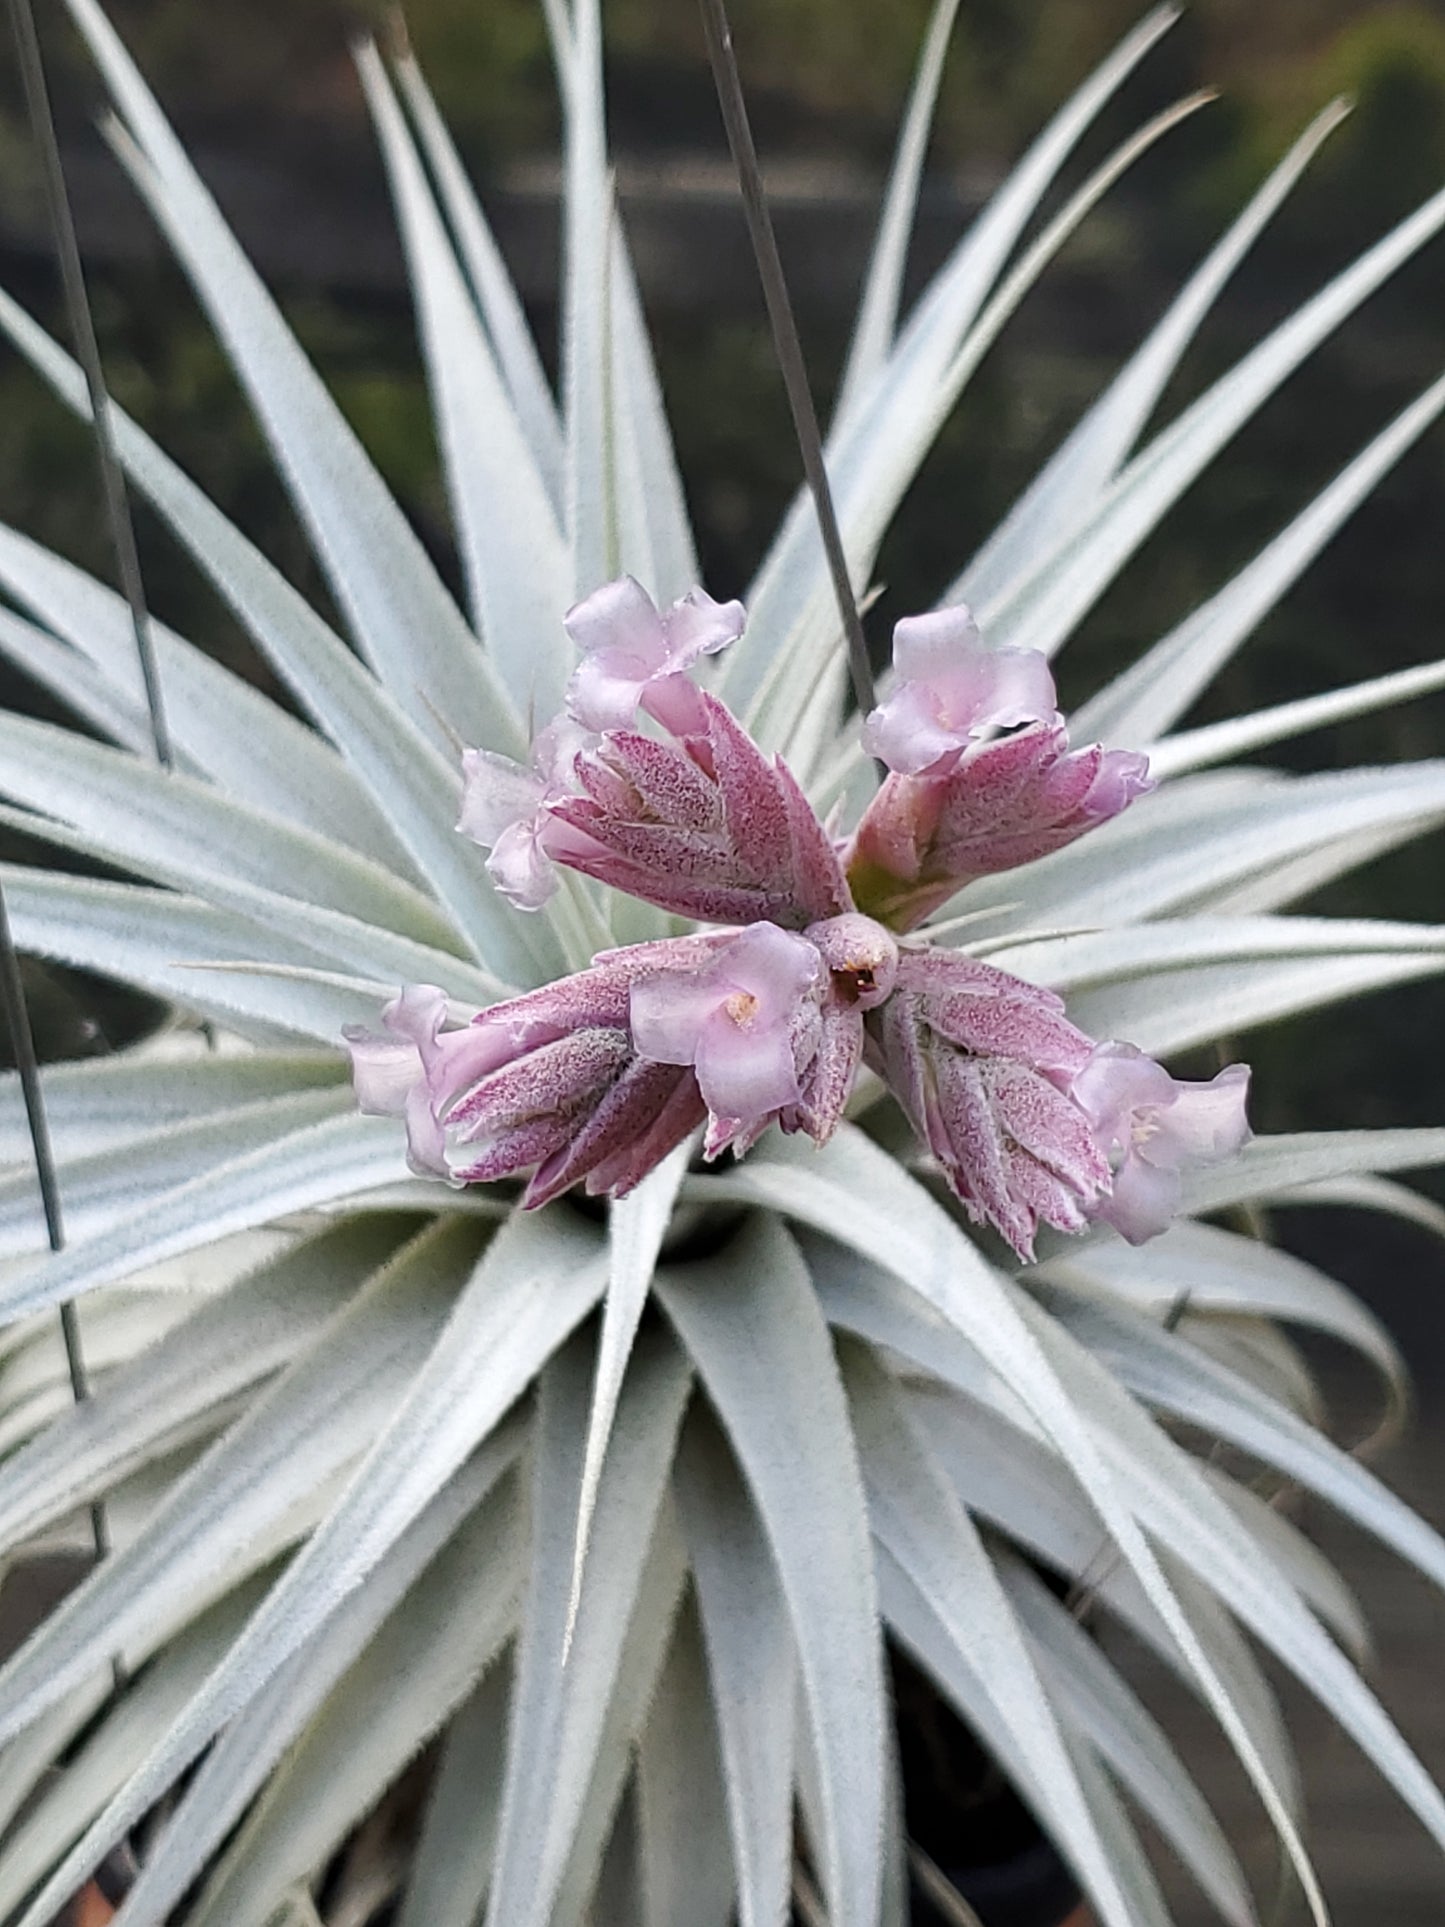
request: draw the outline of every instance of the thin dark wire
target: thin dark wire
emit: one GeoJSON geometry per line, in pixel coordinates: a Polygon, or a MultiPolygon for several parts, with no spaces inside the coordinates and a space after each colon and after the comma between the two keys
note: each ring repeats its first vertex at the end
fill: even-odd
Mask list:
{"type": "MultiPolygon", "coordinates": [[[[4,893],[0,885],[0,993],[22,1093],[50,1250],[59,1253],[65,1242],[60,1192],[43,1098],[36,1050],[4,893]]],[[[77,1405],[88,1399],[90,1391],[74,1304],[67,1302],[60,1306],[60,1321],[72,1391],[77,1405]]],[[[97,1560],[105,1557],[111,1544],[103,1507],[98,1502],[89,1508],[97,1560]]]]}
{"type": "Polygon", "coordinates": [[[700,0],[709,57],[757,264],[777,356],[810,489],[847,644],[850,676],[859,710],[866,715],[876,703],[873,676],[828,481],[820,433],[799,338],[767,204],[723,0],[700,0]]]}
{"type": "Polygon", "coordinates": [[[155,755],[161,767],[171,768],[173,756],[124,475],[117,456],[111,422],[110,409],[62,165],[31,0],[9,0],[28,110],[41,160],[47,201],[73,342],[86,380],[107,520],[121,584],[130,612],[149,714],[155,755]]]}

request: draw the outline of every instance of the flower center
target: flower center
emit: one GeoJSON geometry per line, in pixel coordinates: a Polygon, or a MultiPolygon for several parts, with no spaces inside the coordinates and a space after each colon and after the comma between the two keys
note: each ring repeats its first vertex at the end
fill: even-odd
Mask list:
{"type": "Polygon", "coordinates": [[[722,1007],[735,1025],[741,1029],[750,1028],[758,1012],[759,1000],[754,994],[739,989],[731,994],[724,1000],[722,1007]]]}

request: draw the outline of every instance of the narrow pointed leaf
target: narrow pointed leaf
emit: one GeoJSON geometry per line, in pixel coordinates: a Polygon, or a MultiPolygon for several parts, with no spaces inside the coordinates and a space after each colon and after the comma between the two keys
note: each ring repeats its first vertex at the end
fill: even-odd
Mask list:
{"type": "Polygon", "coordinates": [[[658,1273],[657,1290],[727,1431],[763,1522],[793,1623],[803,1683],[818,1756],[824,1833],[821,1845],[830,1913],[836,1927],[872,1927],[881,1882],[882,1690],[870,1553],[857,1458],[829,1337],[796,1247],[781,1226],[760,1217],[750,1222],[721,1257],[658,1273]]]}
{"type": "Polygon", "coordinates": [[[366,42],[357,51],[358,66],[388,171],[408,262],[432,397],[473,611],[486,648],[517,717],[545,722],[558,709],[573,656],[561,619],[572,598],[561,530],[427,184],[424,172],[374,46],[366,42]]]}
{"type": "Polygon", "coordinates": [[[554,1361],[543,1384],[534,1452],[533,1558],[509,1737],[507,1777],[487,1919],[497,1927],[546,1927],[583,1812],[628,1625],[648,1555],[690,1382],[686,1359],[664,1334],[655,1333],[636,1348],[597,1496],[592,1542],[570,1646],[564,1646],[593,1347],[581,1338],[554,1361]]]}
{"type": "Polygon", "coordinates": [[[67,1],[146,164],[132,174],[180,258],[252,402],[331,584],[361,646],[399,705],[426,737],[436,741],[438,714],[470,741],[495,737],[507,700],[488,672],[478,646],[424,550],[231,234],[125,49],[94,0],[67,1]]]}
{"type": "Polygon", "coordinates": [[[680,1514],[694,1577],[725,1777],[741,1927],[775,1927],[786,1911],[791,1869],[793,1756],[797,1663],[786,1603],[758,1514],[711,1414],[698,1404],[685,1424],[675,1475],[680,1514]]]}
{"type": "Polygon", "coordinates": [[[1174,725],[1268,612],[1274,607],[1361,502],[1373,493],[1383,476],[1445,409],[1445,380],[1443,376],[1397,417],[1259,555],[1080,711],[1074,725],[1080,740],[1148,744],[1174,725]]]}
{"type": "Polygon", "coordinates": [[[303,1646],[225,1731],[192,1782],[117,1917],[121,1927],[161,1927],[255,1800],[255,1806],[205,1885],[193,1921],[265,1927],[284,1888],[311,1873],[472,1685],[515,1622],[522,1561],[514,1482],[494,1490],[521,1448],[521,1426],[502,1428],[414,1521],[373,1574],[355,1590],[321,1637],[303,1646]]]}

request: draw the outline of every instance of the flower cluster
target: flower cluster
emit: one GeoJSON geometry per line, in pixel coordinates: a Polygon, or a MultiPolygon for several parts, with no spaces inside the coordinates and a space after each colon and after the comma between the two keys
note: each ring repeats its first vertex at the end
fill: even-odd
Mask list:
{"type": "Polygon", "coordinates": [[[442,992],[412,985],[385,1010],[383,1035],[349,1035],[361,1108],[404,1118],[413,1168],[464,1184],[529,1174],[522,1202],[537,1207],[581,1181],[591,1193],[620,1197],[701,1126],[704,1157],[745,1152],[772,1123],[824,1143],[838,1125],[864,1060],[885,1080],[965,1210],[1028,1259],[1041,1223],[1071,1232],[1102,1219],[1135,1243],[1161,1232],[1180,1203],[1182,1167],[1231,1155],[1245,1140],[1246,1067],[1233,1064],[1208,1083],[1182,1083],[1126,1042],[1096,1043],[1070,1022],[1055,994],[911,932],[972,879],[1037,859],[1114,816],[1151,785],[1142,755],[1069,744],[1046,659],[1032,651],[985,649],[966,609],[947,609],[897,624],[892,691],[864,722],[863,746],[889,770],[848,840],[834,843],[781,758],[768,759],[723,703],[693,681],[693,667],[742,633],[743,610],[695,591],[663,612],[630,577],[596,591],[565,618],[582,654],[563,712],[536,736],[530,768],[485,751],[467,751],[460,828],[490,850],[488,868],[499,890],[524,911],[547,902],[560,864],[710,929],[600,953],[589,969],[451,1024],[442,992]]]}

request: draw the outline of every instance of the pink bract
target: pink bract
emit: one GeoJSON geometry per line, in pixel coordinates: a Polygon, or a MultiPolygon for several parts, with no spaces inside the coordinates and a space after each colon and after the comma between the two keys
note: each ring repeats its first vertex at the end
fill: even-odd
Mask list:
{"type": "Polygon", "coordinates": [[[844,859],[858,903],[899,929],[913,929],[968,882],[1036,860],[1064,846],[1115,815],[1152,786],[1144,755],[1094,746],[1071,752],[1063,724],[1034,726],[971,748],[939,771],[887,777],[866,810],[844,859]]]}
{"type": "Polygon", "coordinates": [[[665,741],[630,730],[609,731],[596,748],[576,758],[576,776],[584,795],[558,798],[548,805],[547,851],[554,859],[656,906],[703,922],[745,925],[766,920],[794,930],[853,908],[836,851],[792,775],[780,760],[769,761],[721,702],[697,691],[701,727],[681,740],[665,741]]]}
{"type": "Polygon", "coordinates": [[[938,951],[902,952],[895,995],[867,1021],[879,1068],[971,1219],[992,1225],[1023,1260],[1029,1261],[1040,1222],[1068,1231],[1083,1230],[1089,1211],[1109,1185],[1109,1166],[1086,1115],[1067,1091],[1071,1078],[1089,1059],[1092,1041],[1068,1022],[1057,996],[984,964],[938,951]]]}

